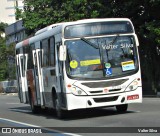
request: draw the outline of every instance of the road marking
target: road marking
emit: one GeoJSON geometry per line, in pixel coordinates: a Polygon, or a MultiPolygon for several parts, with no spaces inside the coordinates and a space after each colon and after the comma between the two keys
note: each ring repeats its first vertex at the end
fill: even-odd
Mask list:
{"type": "Polygon", "coordinates": [[[13,123],[18,124],[20,124],[25,126],[36,127],[41,127],[39,126],[38,126],[26,123],[21,122],[8,119],[4,118],[0,118],[0,120],[13,123]]]}
{"type": "Polygon", "coordinates": [[[4,118],[0,118],[0,122],[4,122],[7,123],[7,122],[12,124],[13,125],[14,123],[14,126],[21,127],[29,127],[42,128],[42,130],[45,130],[49,132],[48,134],[52,133],[56,134],[54,133],[60,133],[60,135],[64,134],[63,135],[78,136],[82,136],[77,134],[71,133],[67,133],[65,132],[52,129],[44,128],[41,126],[39,126],[31,124],[21,122],[17,121],[4,118]]]}

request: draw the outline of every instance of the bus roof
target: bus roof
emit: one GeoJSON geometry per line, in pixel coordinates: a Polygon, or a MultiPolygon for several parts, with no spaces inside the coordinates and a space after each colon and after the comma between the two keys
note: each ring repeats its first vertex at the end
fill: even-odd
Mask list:
{"type": "Polygon", "coordinates": [[[58,24],[53,24],[42,29],[38,30],[35,34],[36,35],[38,35],[42,33],[52,29],[60,25],[65,24],[63,23],[56,23],[58,24]]]}
{"type": "Polygon", "coordinates": [[[40,36],[41,37],[45,36],[47,34],[44,32],[47,32],[51,30],[52,34],[54,33],[52,32],[56,32],[59,27],[59,31],[63,32],[62,31],[64,27],[65,28],[67,26],[77,24],[89,23],[96,22],[115,21],[129,21],[132,25],[133,27],[133,25],[130,19],[126,18],[104,18],[98,19],[100,18],[95,18],[93,19],[85,19],[69,22],[65,22],[54,24],[53,24],[42,29],[37,31],[35,34],[36,35],[32,37],[20,42],[16,44],[16,49],[21,48],[19,47],[25,46],[31,43],[32,43],[33,39],[35,39],[40,36]]]}
{"type": "Polygon", "coordinates": [[[127,18],[94,18],[92,19],[84,19],[70,22],[67,22],[63,23],[63,26],[74,25],[72,24],[86,23],[98,22],[111,21],[127,21],[131,22],[131,20],[127,18]]]}

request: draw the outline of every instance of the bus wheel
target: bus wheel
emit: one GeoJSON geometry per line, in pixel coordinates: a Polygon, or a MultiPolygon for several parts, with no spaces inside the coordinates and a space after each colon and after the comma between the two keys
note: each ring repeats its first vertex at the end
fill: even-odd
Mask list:
{"type": "Polygon", "coordinates": [[[56,98],[55,101],[55,106],[56,114],[59,119],[63,119],[65,116],[65,111],[61,109],[60,104],[58,98],[56,98]]]}
{"type": "Polygon", "coordinates": [[[118,105],[116,106],[117,112],[123,113],[121,112],[126,112],[128,108],[128,104],[124,104],[122,105],[118,105]]]}
{"type": "Polygon", "coordinates": [[[33,99],[30,95],[30,105],[32,113],[36,114],[40,112],[40,106],[35,106],[33,100],[33,99]]]}

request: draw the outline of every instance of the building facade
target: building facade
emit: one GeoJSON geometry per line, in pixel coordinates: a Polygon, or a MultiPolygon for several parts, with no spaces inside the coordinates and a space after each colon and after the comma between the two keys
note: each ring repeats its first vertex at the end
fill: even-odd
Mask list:
{"type": "Polygon", "coordinates": [[[1,7],[0,14],[0,22],[5,22],[3,23],[11,24],[16,22],[15,15],[16,7],[20,9],[23,9],[23,1],[25,0],[1,0],[1,4],[0,9],[1,7]]]}
{"type": "Polygon", "coordinates": [[[6,45],[9,46],[11,44],[13,44],[21,41],[27,38],[27,36],[25,32],[25,29],[23,25],[23,21],[21,20],[19,21],[18,21],[12,24],[5,28],[6,41],[6,45]]]}

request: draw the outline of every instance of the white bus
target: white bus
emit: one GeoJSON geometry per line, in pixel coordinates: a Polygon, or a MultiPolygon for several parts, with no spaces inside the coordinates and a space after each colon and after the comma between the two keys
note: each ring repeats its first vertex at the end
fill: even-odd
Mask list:
{"type": "Polygon", "coordinates": [[[141,75],[138,50],[139,42],[131,21],[126,18],[110,18],[108,19],[89,19],[63,23],[51,25],[39,31],[32,37],[17,44],[16,47],[16,56],[17,78],[20,102],[25,103],[29,103],[31,106],[32,112],[37,113],[40,108],[44,108],[46,107],[55,109],[58,117],[60,118],[64,117],[65,112],[70,110],[91,108],[100,107],[115,106],[118,112],[123,112],[127,111],[128,105],[130,103],[142,103],[142,92],[141,75]]]}

